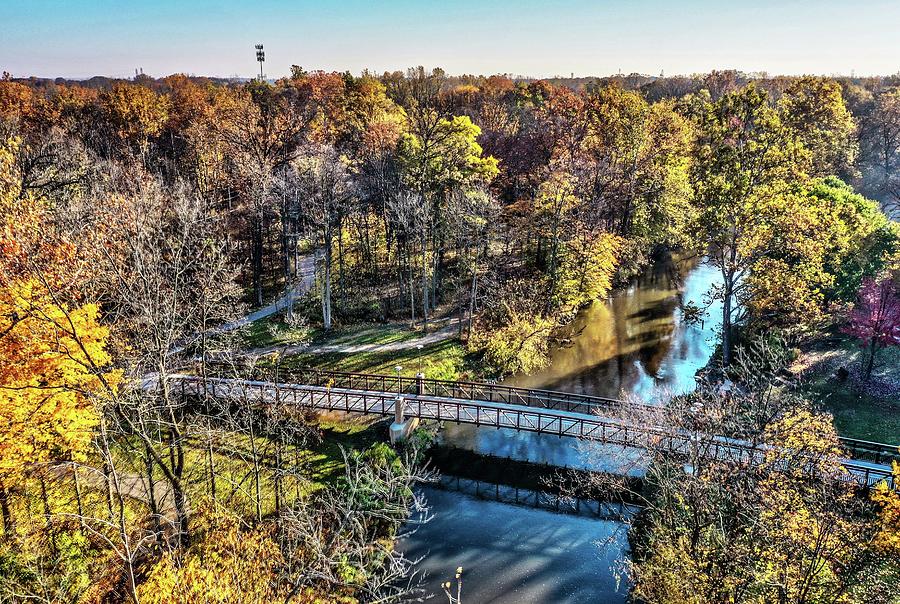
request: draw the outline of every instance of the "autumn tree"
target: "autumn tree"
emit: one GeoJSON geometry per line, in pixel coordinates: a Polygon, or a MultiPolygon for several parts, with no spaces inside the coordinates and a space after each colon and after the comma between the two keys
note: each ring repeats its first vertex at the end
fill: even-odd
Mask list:
{"type": "Polygon", "coordinates": [[[638,93],[611,86],[602,89],[587,97],[582,119],[586,122],[585,135],[576,158],[580,160],[573,169],[579,176],[581,194],[590,210],[586,214],[596,216],[611,233],[634,240],[632,255],[639,256],[663,245],[673,247],[686,243],[686,228],[691,222],[692,212],[688,174],[691,131],[690,123],[674,111],[671,103],[648,104],[638,93]]]}
{"type": "Polygon", "coordinates": [[[277,206],[273,197],[275,182],[275,171],[287,165],[298,156],[312,118],[313,107],[293,89],[277,89],[265,83],[253,82],[243,89],[216,98],[215,110],[219,117],[215,127],[219,142],[227,150],[229,169],[233,177],[233,191],[237,192],[249,230],[249,256],[253,286],[253,299],[261,307],[263,300],[264,240],[266,229],[277,214],[277,206]]]}
{"type": "MultiPolygon", "coordinates": [[[[789,218],[797,213],[799,201],[792,191],[794,186],[805,179],[806,155],[768,103],[766,93],[750,84],[739,91],[728,93],[715,102],[693,99],[699,104],[697,149],[691,177],[699,210],[697,241],[709,250],[710,257],[722,274],[722,284],[713,294],[723,302],[722,333],[722,355],[725,366],[733,359],[733,326],[753,269],[773,251],[782,247],[778,236],[792,236],[795,230],[789,218]]],[[[797,243],[804,246],[805,239],[797,243]]]]}
{"type": "Polygon", "coordinates": [[[241,518],[208,502],[195,513],[195,542],[189,548],[166,553],[150,570],[139,590],[139,601],[147,603],[188,603],[200,601],[215,603],[255,602],[283,600],[287,589],[278,585],[278,571],[284,561],[274,534],[275,526],[271,524],[247,528],[241,518]]]}
{"type": "MultiPolygon", "coordinates": [[[[183,415],[186,402],[173,388],[170,377],[187,354],[196,355],[205,362],[208,351],[208,331],[232,318],[239,307],[233,268],[226,258],[222,241],[214,238],[220,227],[220,219],[190,189],[176,189],[165,195],[157,183],[149,181],[138,195],[125,199],[109,199],[107,203],[119,202],[118,226],[110,233],[101,273],[105,278],[104,288],[116,320],[117,332],[130,345],[122,354],[134,376],[152,375],[156,387],[144,392],[133,392],[116,400],[111,411],[133,440],[125,439],[122,444],[137,458],[145,462],[140,471],[151,485],[161,478],[172,490],[175,512],[174,533],[181,543],[188,542],[190,509],[185,482],[186,428],[183,415]]],[[[159,502],[150,497],[153,517],[160,517],[159,502]]]]}
{"type": "Polygon", "coordinates": [[[868,278],[864,280],[859,292],[857,304],[850,314],[845,332],[860,340],[864,355],[862,371],[863,379],[868,380],[875,365],[875,357],[879,350],[891,346],[900,346],[900,289],[890,277],[883,277],[879,280],[868,278]]]}
{"type": "Polygon", "coordinates": [[[167,120],[170,106],[168,97],[159,95],[145,86],[124,84],[116,84],[112,89],[101,95],[101,106],[116,136],[125,146],[138,152],[142,160],[146,162],[151,139],[160,133],[167,120]]]}
{"type": "Polygon", "coordinates": [[[457,260],[455,279],[457,288],[459,332],[462,336],[463,321],[468,313],[468,334],[471,335],[479,292],[479,280],[486,270],[486,265],[490,260],[489,243],[496,227],[495,223],[500,209],[498,201],[486,187],[467,191],[458,191],[452,195],[448,203],[448,220],[454,254],[457,260]]]}
{"type": "Polygon", "coordinates": [[[811,165],[810,174],[814,176],[848,176],[854,174],[858,148],[855,120],[845,104],[840,85],[830,78],[806,76],[792,81],[778,102],[779,109],[786,126],[794,130],[798,139],[811,154],[811,165]]]}
{"type": "Polygon", "coordinates": [[[419,249],[421,256],[421,267],[423,324],[427,330],[429,309],[434,306],[434,293],[444,252],[446,212],[446,203],[453,192],[489,182],[498,172],[496,158],[482,156],[482,147],[476,142],[481,130],[466,116],[433,119],[437,113],[433,111],[418,121],[411,121],[408,133],[401,137],[398,144],[398,160],[404,184],[429,204],[430,212],[419,234],[419,249]],[[428,256],[429,243],[432,249],[432,258],[428,256]]]}
{"type": "MultiPolygon", "coordinates": [[[[895,560],[876,544],[882,528],[877,504],[859,497],[842,464],[844,453],[830,417],[792,392],[778,376],[788,358],[781,347],[758,344],[741,350],[728,370],[735,387],[727,392],[717,383],[701,382],[695,392],[674,399],[666,409],[623,409],[624,416],[672,431],[690,430],[693,435],[689,450],[676,454],[662,442],[654,446],[641,490],[634,490],[625,479],[599,475],[588,478],[591,487],[607,494],[626,494],[643,508],[631,526],[632,560],[628,567],[636,597],[658,603],[767,602],[891,602],[884,589],[900,572],[895,560]],[[717,451],[723,435],[760,448],[760,453],[751,464],[724,459],[717,451]]],[[[648,463],[648,458],[636,460],[598,448],[620,473],[648,463]]]]}
{"type": "Polygon", "coordinates": [[[47,462],[72,460],[83,461],[92,440],[92,431],[98,422],[97,396],[110,396],[121,375],[109,367],[111,359],[106,349],[109,330],[101,324],[98,305],[82,301],[69,273],[77,270],[72,245],[49,227],[46,201],[29,194],[20,199],[21,179],[14,174],[14,156],[18,141],[11,140],[0,146],[0,302],[0,414],[5,429],[1,432],[0,495],[4,532],[10,535],[14,525],[9,499],[24,483],[30,472],[45,472],[47,462]]]}
{"type": "Polygon", "coordinates": [[[855,192],[851,186],[834,177],[813,182],[807,193],[823,215],[824,225],[819,234],[826,252],[824,269],[835,277],[825,293],[826,301],[838,300],[848,302],[855,300],[863,279],[875,276],[893,265],[900,256],[900,224],[887,218],[876,201],[866,198],[855,192]]]}

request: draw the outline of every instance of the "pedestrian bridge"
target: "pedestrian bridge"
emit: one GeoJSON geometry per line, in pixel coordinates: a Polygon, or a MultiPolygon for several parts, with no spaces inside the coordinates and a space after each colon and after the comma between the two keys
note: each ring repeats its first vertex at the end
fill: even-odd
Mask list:
{"type": "MultiPolygon", "coordinates": [[[[687,456],[693,454],[737,464],[757,464],[764,460],[768,448],[745,441],[652,425],[654,414],[661,414],[662,407],[564,392],[516,388],[493,384],[465,382],[316,370],[294,370],[262,379],[245,379],[179,374],[171,377],[171,386],[184,397],[205,395],[220,399],[245,400],[268,404],[277,403],[324,410],[385,415],[395,415],[399,403],[403,416],[533,432],[687,456]],[[627,409],[635,410],[640,422],[628,418],[627,409]]],[[[849,439],[842,439],[850,457],[841,461],[847,471],[840,478],[867,488],[883,480],[894,487],[890,461],[899,456],[896,446],[849,439]]]]}

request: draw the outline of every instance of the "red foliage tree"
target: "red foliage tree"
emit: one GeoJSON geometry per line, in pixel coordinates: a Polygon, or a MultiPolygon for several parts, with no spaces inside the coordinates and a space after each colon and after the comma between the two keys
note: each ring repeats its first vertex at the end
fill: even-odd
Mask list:
{"type": "Polygon", "coordinates": [[[900,345],[900,290],[889,277],[879,281],[867,277],[860,288],[856,305],[850,315],[848,325],[844,328],[844,332],[861,340],[862,347],[867,353],[864,363],[863,373],[864,379],[869,379],[873,368],[875,356],[880,349],[900,345]]]}

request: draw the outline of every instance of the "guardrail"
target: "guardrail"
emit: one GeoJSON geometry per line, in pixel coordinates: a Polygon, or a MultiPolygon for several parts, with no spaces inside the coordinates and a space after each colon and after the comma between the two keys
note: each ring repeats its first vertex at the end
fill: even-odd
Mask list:
{"type": "Polygon", "coordinates": [[[900,445],[895,445],[842,437],[840,439],[842,444],[854,459],[867,460],[872,461],[877,464],[888,464],[892,461],[896,461],[900,462],[900,445]]]}
{"type": "MultiPolygon", "coordinates": [[[[659,451],[682,456],[697,455],[729,463],[750,464],[762,463],[768,450],[743,441],[643,425],[635,425],[622,420],[555,409],[538,408],[524,405],[406,393],[402,398],[397,392],[337,387],[332,384],[318,385],[287,384],[222,378],[205,378],[181,375],[172,378],[179,382],[182,396],[207,394],[215,398],[236,398],[350,412],[394,415],[396,402],[402,399],[404,416],[535,432],[595,441],[605,444],[659,451]]],[[[894,486],[893,476],[889,467],[844,460],[842,464],[848,471],[837,476],[839,480],[855,483],[867,488],[883,480],[894,486]]],[[[812,472],[814,464],[811,459],[808,464],[812,472]]]]}
{"type": "MultiPolygon", "coordinates": [[[[276,368],[254,366],[250,368],[252,378],[283,382],[288,379],[299,384],[377,391],[409,395],[415,394],[419,395],[440,396],[459,399],[520,405],[595,415],[598,411],[613,412],[628,409],[635,409],[645,412],[657,412],[661,410],[659,406],[610,398],[548,390],[521,388],[489,383],[449,381],[423,377],[401,377],[389,375],[356,373],[312,368],[276,368]]],[[[892,459],[900,462],[900,445],[895,445],[842,437],[840,441],[853,459],[871,461],[877,464],[889,464],[892,459]]]]}
{"type": "MultiPolygon", "coordinates": [[[[583,413],[590,413],[597,409],[607,410],[623,406],[660,409],[654,405],[626,402],[618,399],[548,390],[523,388],[479,382],[452,381],[423,377],[407,377],[392,375],[358,373],[310,368],[275,368],[254,366],[249,368],[251,379],[264,379],[282,382],[291,381],[302,384],[380,391],[401,394],[415,394],[521,405],[583,413]]],[[[233,367],[211,363],[211,367],[233,367]]]]}

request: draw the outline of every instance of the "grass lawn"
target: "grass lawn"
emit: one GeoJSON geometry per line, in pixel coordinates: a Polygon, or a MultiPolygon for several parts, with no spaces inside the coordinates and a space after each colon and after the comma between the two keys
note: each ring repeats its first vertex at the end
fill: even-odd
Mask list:
{"type": "Polygon", "coordinates": [[[419,329],[410,329],[402,324],[362,324],[344,327],[337,327],[328,332],[321,330],[317,330],[312,340],[312,344],[327,344],[331,345],[348,344],[384,344],[408,341],[422,336],[423,332],[419,329]]]}
{"type": "Polygon", "coordinates": [[[877,366],[868,385],[862,389],[853,378],[841,382],[834,374],[838,367],[845,367],[853,373],[861,366],[860,352],[855,342],[846,337],[835,337],[818,345],[806,354],[812,356],[818,355],[824,359],[810,370],[803,391],[813,400],[821,402],[825,409],[833,414],[836,428],[842,436],[893,444],[900,444],[900,357],[900,348],[882,350],[876,358],[877,366]]]}
{"type": "Polygon", "coordinates": [[[900,445],[900,401],[889,402],[865,395],[858,395],[852,392],[832,389],[824,394],[824,402],[826,409],[834,415],[835,427],[840,435],[865,440],[900,445]]]}
{"type": "Polygon", "coordinates": [[[452,380],[476,379],[477,373],[475,364],[458,339],[448,339],[424,346],[421,350],[414,348],[383,352],[362,352],[352,353],[332,352],[317,354],[300,354],[284,359],[281,365],[285,367],[310,367],[343,371],[375,374],[396,375],[395,366],[402,366],[401,375],[410,377],[421,371],[429,378],[452,380]]]}
{"type": "Polygon", "coordinates": [[[403,324],[365,324],[334,328],[328,331],[318,327],[300,326],[293,327],[283,322],[283,315],[277,314],[253,322],[243,329],[243,335],[246,345],[252,348],[287,345],[300,345],[306,343],[313,345],[370,344],[386,344],[407,341],[420,337],[423,332],[419,329],[409,329],[403,324]]]}
{"type": "MultiPolygon", "coordinates": [[[[401,374],[405,376],[413,376],[421,370],[430,378],[453,380],[478,379],[477,363],[457,338],[450,338],[426,345],[420,350],[412,345],[401,350],[352,352],[303,352],[281,359],[281,367],[311,367],[344,371],[396,375],[395,367],[399,365],[403,367],[401,374]]],[[[320,328],[292,327],[282,322],[280,315],[275,315],[251,323],[243,332],[247,347],[271,347],[308,344],[312,347],[320,346],[381,345],[411,342],[424,335],[420,328],[412,329],[403,323],[380,324],[367,324],[339,327],[326,331],[320,328]]]]}
{"type": "Polygon", "coordinates": [[[255,321],[242,328],[240,333],[247,347],[252,348],[271,346],[302,344],[311,340],[315,334],[316,330],[307,326],[292,327],[283,322],[281,314],[276,314],[255,321]]]}
{"type": "MultiPolygon", "coordinates": [[[[209,476],[209,446],[211,442],[217,501],[244,516],[250,517],[256,514],[256,493],[255,468],[259,466],[259,497],[263,516],[275,511],[275,472],[276,450],[274,441],[260,435],[251,441],[249,434],[216,430],[209,438],[200,433],[189,435],[185,453],[184,484],[190,501],[195,503],[211,495],[209,476]],[[255,443],[256,463],[253,453],[255,443]]],[[[376,442],[385,440],[387,419],[379,416],[349,415],[332,413],[318,416],[312,426],[321,433],[321,442],[309,445],[285,445],[282,449],[282,466],[292,468],[282,479],[282,490],[287,504],[332,483],[343,474],[344,451],[363,450],[376,442]]],[[[135,439],[132,444],[119,447],[115,453],[120,471],[131,481],[142,480],[143,464],[135,439]]],[[[171,507],[171,495],[159,490],[157,497],[171,507]]],[[[159,488],[166,488],[158,468],[155,477],[159,488]]],[[[146,487],[134,489],[139,493],[146,493],[146,487]]]]}

